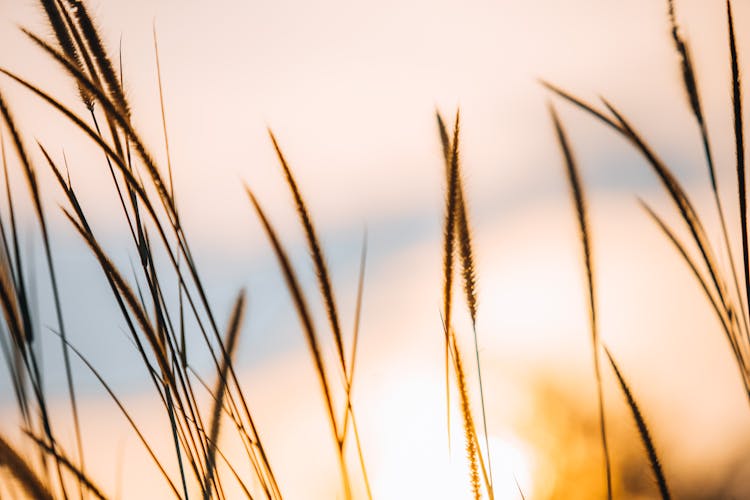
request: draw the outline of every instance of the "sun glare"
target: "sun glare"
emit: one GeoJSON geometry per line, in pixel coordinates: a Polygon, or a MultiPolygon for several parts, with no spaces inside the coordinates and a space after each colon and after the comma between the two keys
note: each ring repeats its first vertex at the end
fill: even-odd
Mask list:
{"type": "Polygon", "coordinates": [[[534,498],[533,484],[534,470],[533,457],[527,445],[514,436],[494,436],[489,437],[490,452],[493,474],[493,488],[496,499],[521,499],[521,490],[526,498],[534,498]]]}

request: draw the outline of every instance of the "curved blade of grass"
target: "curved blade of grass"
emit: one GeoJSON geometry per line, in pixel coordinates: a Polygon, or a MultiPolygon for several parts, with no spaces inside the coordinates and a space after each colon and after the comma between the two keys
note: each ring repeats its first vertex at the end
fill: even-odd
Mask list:
{"type": "MultiPolygon", "coordinates": [[[[154,222],[170,261],[176,270],[182,284],[185,288],[184,278],[179,271],[176,258],[169,245],[166,234],[157,214],[148,196],[140,183],[129,170],[121,157],[92,129],[71,111],[57,100],[29,82],[7,70],[0,68],[0,73],[4,74],[34,93],[60,112],[94,141],[113,161],[119,168],[127,182],[142,202],[149,215],[154,222]]],[[[205,292],[202,287],[196,270],[191,260],[187,259],[190,272],[195,282],[200,299],[206,310],[213,331],[217,332],[205,292]]],[[[205,334],[195,303],[191,295],[187,294],[188,303],[198,322],[201,332],[205,334]]],[[[187,251],[184,240],[179,240],[183,253],[187,251]]],[[[232,372],[232,378],[236,381],[236,376],[232,372]]],[[[218,367],[218,363],[214,355],[214,360],[218,367]]]]}
{"type": "MultiPolygon", "coordinates": [[[[730,58],[732,78],[732,96],[737,178],[741,236],[743,257],[743,264],[747,309],[750,309],[750,265],[748,249],[747,204],[745,170],[744,133],[742,96],[740,81],[740,74],[733,18],[730,0],[727,0],[726,5],[727,9],[728,31],[730,50],[730,58]]],[[[746,329],[746,336],[750,343],[750,329],[746,329]]],[[[741,294],[738,300],[742,301],[741,294]]]]}
{"type": "Polygon", "coordinates": [[[218,446],[218,444],[209,441],[209,445],[214,447],[216,453],[224,462],[227,466],[237,482],[243,491],[244,495],[250,500],[254,499],[245,483],[242,479],[238,472],[218,446]]]}
{"type": "Polygon", "coordinates": [[[149,319],[132,290],[120,273],[104,252],[97,242],[73,217],[70,213],[63,209],[63,212],[93,252],[104,272],[111,277],[121,295],[133,313],[139,326],[151,347],[166,383],[174,388],[174,381],[170,364],[167,359],[166,349],[161,337],[155,331],[149,319]]]}
{"type": "MultiPolygon", "coordinates": [[[[686,193],[669,169],[655,154],[648,146],[644,140],[612,105],[604,99],[604,104],[615,117],[615,122],[596,110],[590,105],[562,91],[551,85],[544,83],[547,87],[562,97],[585,110],[617,130],[627,139],[632,142],[645,158],[669,193],[670,197],[678,209],[681,217],[690,230],[691,235],[701,254],[702,259],[706,265],[711,279],[718,295],[718,300],[721,306],[728,314],[732,315],[732,306],[726,294],[726,289],[721,277],[718,267],[701,222],[686,193]]],[[[744,359],[741,355],[738,360],[744,382],[747,377],[744,359]]],[[[736,341],[731,334],[730,341],[736,356],[739,354],[736,348],[736,341]]],[[[750,390],[747,395],[750,399],[750,390]]]]}
{"type": "Polygon", "coordinates": [[[682,217],[688,226],[711,272],[711,276],[722,296],[722,302],[724,302],[724,286],[720,283],[714,257],[711,252],[701,223],[686,193],[667,166],[656,156],[641,137],[612,104],[605,100],[604,104],[615,117],[613,120],[597,110],[593,106],[546,82],[542,81],[543,85],[558,95],[584,110],[613,128],[635,145],[638,150],[642,153],[665,187],[679,210],[682,217]]]}
{"type": "Polygon", "coordinates": [[[646,450],[651,468],[658,485],[661,496],[663,500],[669,500],[671,497],[664,474],[645,420],[630,389],[609,350],[604,345],[604,350],[608,358],[620,385],[622,391],[638,429],[641,440],[646,450]]]}
{"type": "Polygon", "coordinates": [[[750,335],[750,331],[740,290],[735,261],[731,247],[723,208],[719,192],[713,157],[697,84],[696,73],[687,44],[680,35],[674,8],[674,0],[667,0],[668,6],[668,14],[673,42],[676,50],[679,54],[683,80],[683,85],[693,114],[699,127],[709,174],[712,191],[719,218],[725,248],[729,261],[730,270],[742,313],[742,321],[746,334],[750,335]]]}
{"type": "MultiPolygon", "coordinates": [[[[64,323],[56,270],[52,253],[49,232],[43,208],[35,171],[27,154],[19,132],[15,125],[12,115],[0,93],[0,111],[14,143],[17,154],[21,162],[35,210],[37,219],[41,230],[46,260],[50,276],[50,281],[52,290],[56,316],[62,338],[66,339],[66,331],[64,323]]],[[[70,357],[66,347],[63,342],[62,349],[66,380],[73,420],[79,459],[83,462],[83,449],[76,395],[70,363],[70,357]]],[[[64,485],[60,484],[65,497],[64,485]]]]}
{"type": "Polygon", "coordinates": [[[69,460],[60,450],[54,449],[44,441],[27,430],[24,430],[24,434],[32,440],[35,444],[61,463],[68,471],[74,475],[83,487],[93,496],[101,500],[106,500],[107,498],[102,492],[100,488],[78,467],[69,460]]]}
{"type": "Polygon", "coordinates": [[[657,174],[677,207],[683,220],[688,227],[704,261],[717,293],[719,301],[728,316],[730,327],[736,326],[736,331],[732,328],[730,338],[746,390],[746,395],[750,401],[750,383],[745,355],[738,342],[737,336],[741,331],[741,327],[731,299],[728,295],[722,276],[700,220],[684,190],[666,165],[661,161],[632,127],[610,103],[603,101],[609,110],[614,114],[622,126],[626,135],[644,156],[657,174]]]}
{"type": "Polygon", "coordinates": [[[583,257],[587,280],[587,290],[589,311],[589,320],[592,338],[593,358],[598,396],[599,424],[605,464],[607,495],[608,500],[612,500],[612,484],[610,458],[607,442],[605,417],[601,375],[600,371],[599,352],[600,341],[598,332],[596,300],[593,267],[593,258],[590,240],[585,199],[577,166],[561,123],[554,108],[550,104],[550,111],[560,147],[564,157],[568,182],[571,190],[571,196],[575,206],[583,252],[583,257]]]}
{"type": "MultiPolygon", "coordinates": [[[[153,450],[122,402],[120,400],[98,371],[80,351],[74,346],[70,342],[66,342],[71,351],[81,360],[90,372],[94,375],[124,416],[134,431],[173,492],[176,498],[181,498],[179,491],[172,481],[153,450]]],[[[57,332],[51,332],[57,335],[57,332]]]]}
{"type": "Polygon", "coordinates": [[[635,145],[638,150],[642,153],[665,187],[680,212],[682,218],[688,226],[694,239],[700,250],[704,260],[707,264],[711,273],[711,277],[718,289],[724,303],[724,286],[720,284],[714,258],[710,252],[705,234],[699,219],[686,193],[669,169],[653,152],[633,128],[613,106],[605,100],[604,104],[615,116],[615,121],[597,110],[591,105],[579,99],[547,82],[541,81],[543,85],[561,97],[574,104],[613,128],[635,145]]]}
{"type": "MultiPolygon", "coordinates": [[[[154,163],[142,142],[135,133],[120,106],[111,102],[99,87],[91,83],[88,78],[72,65],[54,49],[34,35],[27,32],[28,36],[60,63],[67,72],[77,80],[83,82],[101,102],[106,113],[119,125],[134,144],[136,151],[151,175],[171,223],[179,238],[180,247],[186,258],[190,272],[194,279],[198,293],[204,306],[215,335],[219,338],[218,330],[192,260],[183,234],[178,225],[176,214],[171,198],[165,197],[166,191],[154,163]]],[[[149,213],[156,223],[161,238],[165,245],[172,263],[179,271],[174,255],[169,248],[164,232],[142,188],[134,178],[118,155],[112,153],[111,149],[72,113],[59,103],[34,86],[9,72],[3,72],[28,88],[54,106],[88,134],[115,160],[127,181],[132,184],[138,196],[145,200],[149,213]]],[[[241,391],[239,394],[250,425],[254,427],[241,391]]],[[[197,314],[192,298],[188,294],[188,301],[199,322],[201,318],[197,314]]],[[[230,367],[233,381],[237,385],[236,377],[230,367]]],[[[262,449],[258,444],[261,454],[265,459],[265,455],[262,449]]],[[[268,473],[274,483],[273,477],[269,469],[268,473]]]]}
{"type": "MultiPolygon", "coordinates": [[[[179,219],[172,199],[149,152],[131,125],[126,115],[116,104],[112,103],[99,87],[94,84],[62,55],[53,48],[25,29],[24,33],[58,62],[73,77],[84,84],[101,103],[108,116],[116,122],[134,145],[136,152],[148,171],[169,219],[173,230],[177,233],[180,248],[185,258],[196,289],[215,336],[220,341],[219,331],[184,235],[179,224],[179,219]]],[[[74,114],[64,106],[32,84],[0,67],[0,71],[35,93],[61,112],[83,130],[109,154],[113,155],[114,160],[145,205],[149,214],[154,221],[171,262],[184,287],[184,281],[175,257],[154,209],[142,188],[119,156],[112,153],[111,148],[74,114]]],[[[191,294],[185,295],[201,330],[208,343],[202,323],[191,294]]],[[[242,391],[237,392],[250,425],[254,432],[254,425],[242,391]]],[[[239,387],[234,369],[230,365],[230,374],[235,385],[239,387]]],[[[267,460],[262,446],[257,445],[266,465],[267,460]]],[[[213,360],[218,368],[218,360],[209,345],[213,360]]],[[[269,467],[268,474],[275,485],[275,480],[269,467]]]]}
{"type": "Polygon", "coordinates": [[[604,103],[620,123],[626,136],[636,147],[640,151],[659,178],[677,207],[683,220],[688,227],[695,242],[698,247],[707,266],[715,286],[721,298],[722,303],[726,304],[726,288],[720,277],[717,264],[700,220],[687,194],[669,168],[656,155],[649,147],[644,140],[614,106],[605,100],[604,103]]]}
{"type": "Polygon", "coordinates": [[[347,410],[345,413],[342,434],[342,441],[346,441],[349,417],[351,417],[354,436],[363,479],[368,499],[372,500],[372,494],[360,438],[353,408],[351,400],[356,361],[357,350],[359,338],[360,324],[364,287],[366,263],[367,257],[367,230],[365,229],[363,236],[357,291],[354,319],[353,336],[348,376],[346,387],[347,410]]]}
{"type": "MultiPolygon", "coordinates": [[[[164,388],[164,400],[169,418],[185,497],[188,498],[188,492],[183,463],[178,424],[175,417],[174,396],[179,404],[179,388],[176,384],[175,373],[170,363],[166,343],[166,338],[162,331],[161,320],[158,320],[157,329],[152,326],[144,309],[127,283],[105,254],[92,234],[84,229],[82,225],[76,222],[70,213],[63,209],[66,216],[86,242],[96,257],[101,267],[111,284],[115,285],[115,294],[128,305],[148,342],[160,368],[162,384],[164,388]]],[[[191,455],[188,460],[194,465],[191,455]]]]}
{"type": "MultiPolygon", "coordinates": [[[[120,107],[121,103],[113,103],[100,87],[93,82],[63,55],[44,41],[32,33],[26,30],[22,30],[29,38],[61,65],[66,72],[83,85],[101,104],[107,116],[114,120],[123,131],[131,140],[136,152],[146,168],[172,224],[177,224],[176,213],[173,201],[152,156],[131,124],[126,111],[120,107]]],[[[2,71],[7,74],[10,72],[2,71]]]]}
{"type": "MultiPolygon", "coordinates": [[[[159,94],[161,117],[169,181],[170,193],[175,203],[176,203],[171,155],[167,125],[165,105],[159,52],[156,25],[154,21],[153,30],[153,36],[157,78],[159,94]]],[[[187,349],[184,322],[183,288],[178,282],[178,293],[180,324],[180,348],[181,360],[183,367],[187,366],[187,349]]],[[[178,255],[178,266],[179,264],[179,253],[178,255]]]]}
{"type": "Polygon", "coordinates": [[[340,364],[346,378],[348,378],[342,337],[330,276],[318,237],[305,203],[289,166],[272,131],[269,128],[268,133],[285,176],[286,181],[293,196],[299,218],[304,230],[309,250],[313,261],[320,290],[323,297],[330,325],[333,332],[340,364]]]}
{"type": "Polygon", "coordinates": [[[514,473],[514,475],[513,478],[518,491],[521,498],[521,500],[526,500],[526,498],[523,491],[517,478],[514,473]]]}
{"type": "Polygon", "coordinates": [[[667,238],[675,247],[685,262],[700,285],[716,314],[728,336],[732,337],[729,332],[729,326],[722,309],[711,291],[711,288],[700,271],[697,264],[687,251],[684,245],[676,236],[666,224],[660,216],[647,204],[642,200],[639,199],[639,203],[652,219],[667,238]]]}
{"type": "Polygon", "coordinates": [[[688,266],[704,292],[707,299],[716,313],[718,318],[737,359],[741,359],[735,339],[732,333],[732,326],[731,319],[727,319],[727,311],[719,304],[711,291],[709,285],[698,268],[697,264],[694,260],[688,253],[684,245],[676,236],[666,224],[661,217],[657,214],[643,201],[639,200],[641,205],[657,225],[657,226],[672,243],[688,266]]]}
{"type": "Polygon", "coordinates": [[[206,475],[203,500],[210,500],[212,491],[210,485],[213,480],[216,450],[220,430],[221,412],[227,387],[228,366],[232,363],[232,357],[238,342],[245,305],[245,293],[243,289],[237,298],[231,315],[224,345],[224,355],[218,375],[217,386],[215,392],[216,399],[213,407],[210,425],[208,454],[206,460],[206,475]]]}
{"type": "Polygon", "coordinates": [[[365,228],[363,235],[362,247],[361,251],[355,310],[352,342],[348,375],[349,374],[348,385],[351,391],[351,385],[353,381],[356,362],[356,358],[360,329],[360,323],[363,299],[368,243],[368,234],[365,228]]]}
{"type": "MultiPolygon", "coordinates": [[[[312,257],[320,291],[323,298],[330,325],[333,333],[339,359],[340,367],[344,377],[346,394],[345,419],[347,414],[353,411],[350,400],[351,384],[352,378],[348,372],[339,319],[329,272],[326,264],[326,260],[316,231],[308,210],[288,163],[284,156],[273,132],[269,128],[268,132],[281,166],[284,172],[286,181],[294,198],[297,212],[305,233],[309,251],[312,257]]],[[[358,445],[358,451],[362,467],[364,472],[364,463],[362,459],[361,450],[358,445]]],[[[344,437],[342,432],[342,436],[338,438],[341,446],[343,446],[344,437]]],[[[369,493],[369,481],[365,479],[366,485],[369,493]]],[[[366,479],[366,472],[363,473],[366,479]]]]}
{"type": "Polygon", "coordinates": [[[351,498],[351,491],[343,453],[343,449],[334,412],[331,393],[320,348],[308,307],[295,272],[283,247],[259,203],[250,189],[245,185],[246,192],[265,230],[281,268],[288,288],[303,326],[307,342],[311,352],[321,387],[334,439],[337,445],[338,456],[344,485],[344,491],[346,498],[351,498]]]}
{"type": "Polygon", "coordinates": [[[540,84],[560,97],[582,109],[619,132],[623,132],[622,127],[617,123],[596,109],[591,105],[556,86],[544,80],[539,80],[540,84]]]}

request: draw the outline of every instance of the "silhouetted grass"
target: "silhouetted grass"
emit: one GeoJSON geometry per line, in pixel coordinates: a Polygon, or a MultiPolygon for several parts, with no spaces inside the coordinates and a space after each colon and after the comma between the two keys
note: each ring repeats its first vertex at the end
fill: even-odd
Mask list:
{"type": "MultiPolygon", "coordinates": [[[[278,483],[234,363],[246,305],[244,290],[237,296],[226,329],[220,329],[177,207],[157,38],[154,27],[154,48],[166,163],[164,170],[130,118],[134,111],[126,94],[121,65],[119,73],[86,4],[78,0],[43,0],[39,1],[54,36],[55,45],[27,30],[22,31],[76,86],[87,115],[5,67],[0,73],[41,99],[102,151],[129,234],[127,250],[139,256],[129,269],[119,267],[89,221],[90,207],[80,198],[64,163],[46,146],[36,143],[64,198],[62,213],[96,260],[126,326],[125,333],[139,355],[136,370],[148,377],[171,439],[174,467],[153,446],[127,407],[87,356],[70,343],[63,319],[63,303],[58,287],[54,254],[37,169],[8,103],[0,93],[0,143],[8,213],[0,217],[0,310],[4,327],[0,339],[23,431],[34,452],[25,457],[0,436],[0,467],[31,498],[70,498],[75,484],[80,498],[108,498],[85,468],[83,438],[69,353],[73,353],[93,375],[119,409],[174,496],[228,499],[228,482],[235,481],[246,498],[282,499],[284,486],[278,483]],[[17,216],[18,194],[11,189],[11,163],[17,166],[26,183],[35,221],[40,230],[58,325],[48,327],[60,340],[77,452],[65,452],[58,423],[50,417],[40,353],[40,334],[33,296],[32,258],[21,251],[17,216]],[[240,443],[243,463],[233,462],[222,451],[220,437],[240,443]],[[188,348],[186,324],[194,325],[201,338],[188,348]],[[210,360],[209,374],[199,372],[193,364],[197,358],[210,360]],[[166,282],[177,288],[178,306],[167,299],[166,282]],[[211,405],[200,405],[196,389],[210,396],[211,405]],[[6,155],[6,132],[14,156],[6,155]],[[204,380],[216,380],[213,390],[204,380]]],[[[667,2],[672,41],[679,58],[683,89],[700,134],[722,235],[719,253],[713,247],[704,223],[684,187],[629,119],[606,100],[604,112],[545,81],[545,87],[607,124],[639,150],[661,182],[691,237],[686,243],[643,201],[642,205],[688,265],[722,325],[750,399],[750,334],[748,308],[750,293],[742,99],[738,52],[730,2],[727,6],[738,199],[745,296],[740,289],[698,85],[698,73],[677,23],[674,2],[667,2]],[[719,265],[724,252],[728,256],[729,273],[719,265]],[[699,250],[700,258],[691,257],[689,244],[699,250]]],[[[437,112],[446,186],[441,268],[447,431],[450,446],[451,385],[455,382],[468,466],[468,490],[475,499],[495,495],[478,337],[478,274],[468,202],[461,175],[460,118],[458,111],[451,133],[437,112]],[[463,297],[471,323],[485,446],[484,454],[472,411],[470,372],[461,351],[453,293],[456,278],[462,281],[463,297]]],[[[297,312],[318,381],[340,470],[341,496],[354,497],[353,478],[345,451],[353,435],[366,496],[373,497],[351,396],[357,362],[367,254],[367,236],[363,239],[351,341],[345,338],[333,282],[314,218],[275,135],[268,131],[301,225],[336,352],[334,367],[325,362],[323,336],[316,328],[310,304],[284,246],[253,191],[245,190],[271,245],[297,312]],[[333,396],[340,390],[345,396],[343,405],[333,396]],[[340,386],[333,382],[331,370],[340,375],[340,386]]],[[[550,110],[564,160],[581,239],[598,404],[598,421],[604,456],[608,499],[613,493],[602,378],[593,253],[583,184],[567,136],[556,112],[550,110]]],[[[641,409],[611,354],[605,351],[639,432],[662,498],[669,498],[669,489],[641,409]]]]}
{"type": "Polygon", "coordinates": [[[616,376],[631,413],[634,419],[640,435],[641,440],[646,449],[652,471],[657,482],[661,496],[665,500],[671,498],[664,474],[645,420],[628,385],[609,350],[604,346],[605,352],[616,376]]]}
{"type": "Polygon", "coordinates": [[[604,458],[607,498],[612,499],[612,477],[610,461],[610,454],[607,442],[606,424],[603,393],[599,359],[600,343],[597,315],[596,292],[593,267],[593,256],[586,204],[579,172],[565,133],[555,110],[550,107],[554,127],[565,162],[567,177],[576,213],[582,247],[584,266],[586,274],[588,313],[592,344],[593,361],[597,388],[598,404],[599,426],[604,458]]]}
{"type": "Polygon", "coordinates": [[[747,257],[747,218],[741,95],[738,59],[730,1],[726,2],[729,38],[732,100],[736,156],[737,188],[739,207],[740,235],[743,242],[743,273],[746,293],[744,297],[739,287],[735,260],[730,249],[731,245],[716,179],[713,158],[698,91],[697,74],[689,54],[688,48],[680,34],[677,26],[673,1],[669,0],[667,6],[673,43],[680,58],[683,86],[692,113],[699,127],[700,135],[708,168],[712,192],[721,227],[722,241],[729,263],[728,278],[719,265],[719,260],[708,236],[702,219],[695,208],[685,189],[667,165],[648,144],[646,140],[614,105],[602,99],[612,118],[581,100],[551,84],[543,82],[545,86],[557,95],[583,109],[590,114],[613,128],[640,152],[666,189],[672,202],[677,209],[683,224],[688,228],[693,243],[700,253],[700,264],[708,275],[709,283],[703,279],[697,263],[691,260],[684,245],[675,238],[672,232],[652,210],[648,209],[649,214],[657,221],[659,228],[676,247],[690,267],[717,313],[732,350],[742,381],[746,396],[750,401],[750,329],[748,325],[748,286],[750,275],[747,257]],[[735,284],[733,292],[726,285],[727,278],[735,284]]]}
{"type": "MultiPolygon", "coordinates": [[[[692,257],[687,246],[652,208],[646,202],[639,200],[642,206],[668,240],[673,244],[702,289],[709,305],[715,312],[729,343],[744,386],[746,397],[750,398],[750,365],[747,358],[750,347],[750,333],[748,313],[750,296],[750,268],[748,264],[747,220],[742,99],[738,58],[731,1],[726,2],[728,29],[732,100],[740,232],[743,253],[742,268],[745,284],[745,295],[741,292],[721,197],[719,191],[709,136],[698,88],[698,73],[690,56],[690,51],[678,28],[674,0],[667,0],[667,10],[672,42],[679,57],[683,89],[693,116],[698,126],[709,175],[711,191],[721,229],[721,241],[728,260],[728,275],[722,268],[705,229],[705,225],[685,189],[667,165],[648,144],[646,140],[613,104],[602,98],[609,115],[593,106],[552,84],[542,81],[543,85],[555,94],[611,127],[634,146],[643,156],[666,190],[683,223],[689,231],[692,243],[700,253],[699,261],[692,257]],[[734,290],[729,290],[725,284],[728,279],[733,281],[734,290]]],[[[669,490],[649,432],[637,402],[610,353],[605,350],[637,426],[662,498],[670,498],[669,490]]],[[[582,190],[573,159],[559,120],[553,110],[553,117],[568,169],[568,176],[576,203],[580,227],[584,237],[584,251],[590,291],[590,313],[593,325],[595,317],[591,271],[582,190]]],[[[601,388],[598,373],[597,380],[601,388]]]]}

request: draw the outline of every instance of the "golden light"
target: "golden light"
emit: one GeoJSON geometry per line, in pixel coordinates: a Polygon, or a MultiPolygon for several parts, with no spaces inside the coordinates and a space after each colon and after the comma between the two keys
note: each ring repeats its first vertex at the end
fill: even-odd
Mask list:
{"type": "Polygon", "coordinates": [[[525,498],[535,498],[534,482],[535,472],[532,452],[527,445],[514,435],[502,436],[490,435],[489,439],[490,453],[493,471],[493,488],[496,499],[520,499],[522,491],[525,498]]]}

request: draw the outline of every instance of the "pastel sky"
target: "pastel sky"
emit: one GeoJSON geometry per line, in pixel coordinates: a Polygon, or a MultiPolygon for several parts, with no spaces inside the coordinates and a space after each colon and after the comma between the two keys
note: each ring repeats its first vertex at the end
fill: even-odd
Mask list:
{"type": "MultiPolygon", "coordinates": [[[[625,112],[673,168],[710,222],[709,235],[719,237],[697,130],[680,85],[678,59],[671,47],[664,2],[542,1],[234,1],[88,1],[113,52],[121,41],[125,85],[140,133],[165,166],[152,28],[157,31],[177,201],[212,302],[224,319],[239,288],[247,287],[250,302],[237,360],[266,431],[289,498],[330,498],[337,494],[332,449],[326,449],[323,414],[299,325],[269,246],[241,186],[246,181],[257,194],[290,249],[306,289],[315,294],[314,276],[290,197],[265,129],[272,127],[296,175],[326,249],[345,326],[352,324],[362,232],[368,229],[369,253],[355,399],[378,498],[410,498],[428,483],[430,498],[458,498],[466,493],[460,451],[448,461],[445,433],[440,314],[443,169],[434,109],[451,116],[461,107],[463,173],[476,241],[480,301],[479,342],[488,387],[489,425],[508,499],[516,495],[513,473],[528,491],[545,498],[534,476],[552,477],[538,442],[523,425],[550,403],[535,391],[551,382],[586,416],[594,409],[595,397],[579,244],[573,211],[547,108],[554,101],[569,132],[589,193],[604,342],[615,352],[649,418],[669,474],[708,483],[750,445],[746,402],[725,338],[692,276],[635,200],[643,196],[673,223],[679,222],[660,185],[641,158],[622,139],[544,90],[537,82],[542,77],[593,101],[603,95],[625,112]],[[323,450],[321,460],[297,445],[306,438],[323,450]],[[707,472],[697,465],[717,464],[707,472]]],[[[151,393],[105,283],[92,257],[56,208],[63,200],[36,153],[60,264],[64,306],[71,338],[128,400],[156,441],[167,424],[149,412],[151,393]]],[[[0,89],[7,96],[31,150],[34,137],[69,164],[71,178],[114,260],[126,270],[134,253],[101,154],[77,132],[4,76],[0,89]]],[[[679,1],[679,17],[696,62],[723,193],[733,197],[733,153],[724,2],[679,1]]],[[[117,463],[123,463],[123,497],[163,486],[142,467],[141,452],[123,422],[109,427],[119,416],[90,374],[78,372],[93,437],[87,445],[101,459],[95,467],[103,484],[115,491],[117,463]]],[[[0,47],[0,65],[39,84],[85,115],[74,87],[17,29],[18,24],[49,37],[40,9],[27,0],[0,0],[0,47]]],[[[624,443],[635,435],[610,373],[605,376],[612,414],[620,417],[624,443]]],[[[55,324],[40,252],[37,248],[41,324],[55,324]]],[[[14,422],[15,410],[4,371],[0,377],[1,421],[14,422]]],[[[62,373],[56,338],[45,339],[48,369],[62,373]]],[[[750,26],[750,4],[735,2],[737,25],[750,26]]],[[[470,329],[462,316],[462,344],[470,352],[470,329]]],[[[196,352],[195,368],[207,370],[209,361],[196,352]]],[[[49,377],[53,392],[63,388],[61,378],[49,377]]],[[[316,319],[324,326],[323,307],[315,304],[316,319]]],[[[16,170],[14,187],[25,189],[16,170]]],[[[750,50],[739,53],[750,64],[750,50]]]]}

